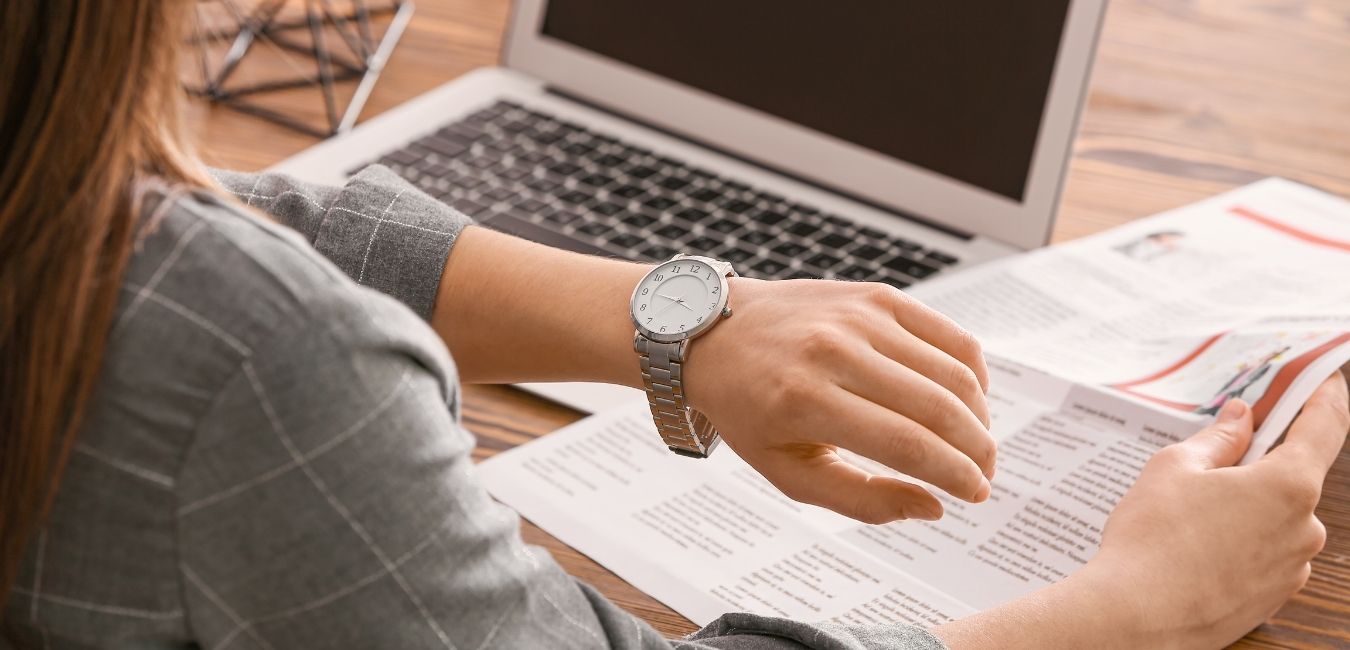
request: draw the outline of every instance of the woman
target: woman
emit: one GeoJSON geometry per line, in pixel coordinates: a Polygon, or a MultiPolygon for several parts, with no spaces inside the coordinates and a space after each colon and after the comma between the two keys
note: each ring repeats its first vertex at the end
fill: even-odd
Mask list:
{"type": "MultiPolygon", "coordinates": [[[[624,303],[645,267],[556,251],[470,226],[467,219],[375,167],[339,189],[308,187],[277,176],[205,175],[179,136],[175,48],[188,0],[19,0],[0,7],[0,309],[0,515],[6,644],[13,647],[427,647],[431,648],[694,647],[754,648],[1215,647],[1243,635],[1301,587],[1326,534],[1312,511],[1349,419],[1344,381],[1328,381],[1295,424],[1285,445],[1254,466],[1232,468],[1251,436],[1251,412],[1236,400],[1209,430],[1160,453],[1112,516],[1098,557],[1069,579],[1008,605],[933,629],[840,627],[731,613],[686,640],[668,641],[520,542],[515,514],[493,503],[476,482],[468,456],[474,440],[458,423],[457,377],[470,381],[585,379],[640,384],[624,303]]],[[[834,448],[845,445],[970,502],[987,499],[994,468],[980,353],[961,329],[896,292],[863,283],[734,281],[734,316],[696,341],[687,376],[690,401],[712,419],[738,453],[789,495],[870,522],[939,517],[939,501],[915,484],[866,474],[836,459],[834,448]]]]}

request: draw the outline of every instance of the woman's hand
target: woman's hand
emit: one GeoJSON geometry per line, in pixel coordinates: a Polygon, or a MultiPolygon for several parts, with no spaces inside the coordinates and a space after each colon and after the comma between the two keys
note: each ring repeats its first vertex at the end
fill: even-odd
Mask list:
{"type": "MultiPolygon", "coordinates": [[[[995,444],[988,432],[987,373],[978,344],[951,321],[887,285],[828,281],[768,282],[733,277],[729,298],[734,314],[692,341],[684,376],[687,398],[710,417],[732,448],[789,496],[874,524],[902,518],[935,519],[943,513],[939,501],[921,487],[892,478],[875,476],[839,460],[834,449],[844,447],[970,501],[985,500],[994,468],[995,444]]],[[[445,339],[465,382],[572,381],[585,379],[642,387],[628,304],[634,286],[651,267],[570,253],[473,226],[464,231],[447,262],[432,323],[445,339]]]]}
{"type": "Polygon", "coordinates": [[[893,478],[873,475],[840,459],[835,449],[845,448],[940,488],[961,499],[978,502],[988,498],[997,449],[988,429],[987,370],[976,340],[950,320],[885,284],[801,280],[772,282],[734,278],[729,294],[734,314],[692,341],[685,373],[685,390],[692,406],[706,414],[737,453],[789,497],[874,524],[906,518],[937,519],[943,512],[939,501],[920,486],[893,478]]]}
{"type": "Polygon", "coordinates": [[[1338,372],[1314,394],[1290,429],[1283,444],[1252,465],[1235,467],[1252,438],[1252,414],[1244,402],[1230,401],[1212,426],[1157,453],[1108,519],[1100,552],[1082,569],[1064,581],[1006,605],[936,629],[953,649],[984,647],[1021,648],[1063,647],[1126,648],[1218,648],[1233,642],[1264,621],[1305,584],[1311,569],[1309,562],[1321,550],[1327,532],[1314,513],[1326,475],[1344,443],[1350,419],[1345,378],[1338,372]]]}
{"type": "Polygon", "coordinates": [[[1230,401],[1214,425],[1182,443],[1165,448],[1150,461],[1138,482],[1118,505],[1108,521],[1094,569],[1107,572],[1132,595],[1131,606],[1154,625],[1184,633],[1198,647],[1218,647],[1232,642],[1265,620],[1306,583],[1311,570],[1310,561],[1323,547],[1327,530],[1314,514],[1325,477],[1338,455],[1350,426],[1345,378],[1338,372],[1314,394],[1290,429],[1283,444],[1252,465],[1235,467],[1252,440],[1252,412],[1242,401],[1230,401]]]}

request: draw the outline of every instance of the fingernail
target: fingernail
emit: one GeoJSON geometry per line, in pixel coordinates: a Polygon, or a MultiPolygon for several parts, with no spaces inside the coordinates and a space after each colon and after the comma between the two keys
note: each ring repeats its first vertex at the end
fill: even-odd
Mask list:
{"type": "Polygon", "coordinates": [[[1222,408],[1217,417],[1217,422],[1229,422],[1237,420],[1243,417],[1246,413],[1248,408],[1245,402],[1239,399],[1234,398],[1227,401],[1222,408]]]}
{"type": "Polygon", "coordinates": [[[977,491],[974,498],[974,502],[979,503],[985,501],[990,496],[992,487],[988,478],[982,478],[980,487],[977,491]]]}
{"type": "Polygon", "coordinates": [[[928,504],[914,506],[907,511],[907,517],[913,519],[931,521],[935,521],[941,518],[942,512],[941,507],[928,504]]]}

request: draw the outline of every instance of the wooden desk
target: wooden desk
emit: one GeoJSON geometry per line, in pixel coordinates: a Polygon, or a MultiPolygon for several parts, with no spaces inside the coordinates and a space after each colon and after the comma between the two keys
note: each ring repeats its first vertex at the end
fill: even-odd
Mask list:
{"type": "MultiPolygon", "coordinates": [[[[1340,0],[1115,0],[1108,14],[1089,99],[1054,239],[1068,240],[1272,175],[1285,176],[1350,198],[1350,4],[1340,0]]],[[[416,14],[365,111],[367,118],[474,68],[495,63],[508,11],[508,0],[419,0],[416,14]]],[[[1330,533],[1307,588],[1237,648],[1350,648],[1350,453],[1347,449],[1330,475],[1319,512],[1330,533]]],[[[578,419],[578,413],[506,387],[467,387],[464,419],[481,440],[475,456],[484,458],[578,419]]],[[[313,143],[312,139],[231,111],[198,106],[194,112],[206,157],[215,166],[259,170],[313,143]]],[[[598,587],[603,593],[670,635],[694,630],[693,624],[528,523],[525,538],[550,549],[565,569],[598,587]]],[[[320,120],[318,97],[295,92],[278,99],[320,120]]]]}

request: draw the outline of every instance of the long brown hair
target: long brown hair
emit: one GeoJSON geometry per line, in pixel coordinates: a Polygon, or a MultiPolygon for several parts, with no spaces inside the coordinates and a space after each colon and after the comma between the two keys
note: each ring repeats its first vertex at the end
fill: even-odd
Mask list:
{"type": "Polygon", "coordinates": [[[186,150],[180,132],[180,94],[176,53],[185,14],[194,0],[3,0],[0,4],[0,220],[0,600],[9,593],[26,545],[43,523],[97,379],[122,276],[137,227],[142,187],[155,178],[174,184],[209,184],[209,179],[186,150]]]}

